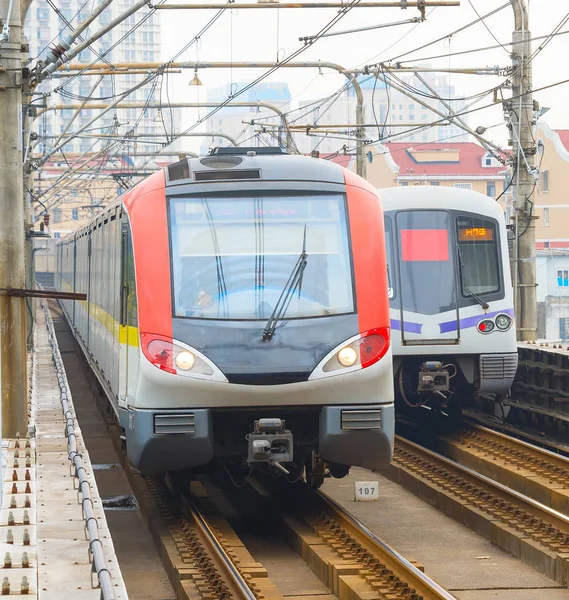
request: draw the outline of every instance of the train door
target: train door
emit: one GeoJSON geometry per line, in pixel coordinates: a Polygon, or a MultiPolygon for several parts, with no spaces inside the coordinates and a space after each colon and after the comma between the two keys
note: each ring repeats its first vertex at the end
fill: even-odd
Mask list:
{"type": "Polygon", "coordinates": [[[92,232],[90,227],[87,233],[87,258],[86,262],[87,266],[87,273],[86,290],[87,294],[86,315],[85,340],[87,348],[91,348],[91,342],[92,338],[90,334],[90,326],[91,316],[90,318],[92,297],[91,294],[91,278],[92,256],[92,232]]]}
{"type": "Polygon", "coordinates": [[[120,313],[119,388],[119,405],[124,407],[133,400],[136,389],[138,366],[138,321],[134,257],[131,232],[127,216],[124,212],[121,219],[121,272],[120,283],[121,287],[120,300],[121,304],[120,313]]]}
{"type": "Polygon", "coordinates": [[[118,401],[120,407],[126,408],[127,404],[128,390],[128,268],[129,242],[129,232],[126,214],[122,213],[121,218],[120,257],[120,306],[119,317],[120,321],[119,330],[119,370],[118,401]]]}
{"type": "Polygon", "coordinates": [[[454,258],[453,225],[452,217],[447,211],[427,210],[399,211],[395,217],[395,226],[398,256],[397,291],[391,304],[399,309],[402,345],[439,345],[458,344],[460,340],[460,325],[456,267],[454,258]]]}

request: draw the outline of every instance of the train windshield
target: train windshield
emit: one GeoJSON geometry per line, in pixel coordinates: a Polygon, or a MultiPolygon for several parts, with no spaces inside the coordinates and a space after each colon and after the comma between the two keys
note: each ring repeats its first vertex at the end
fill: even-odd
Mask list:
{"type": "Polygon", "coordinates": [[[176,198],[169,200],[175,316],[208,319],[265,320],[270,317],[282,293],[288,289],[289,281],[301,254],[305,252],[306,263],[294,293],[289,295],[286,319],[354,313],[353,287],[345,199],[342,195],[301,195],[295,196],[176,198]]]}
{"type": "Polygon", "coordinates": [[[459,256],[461,267],[461,274],[462,294],[467,296],[472,294],[479,295],[494,293],[500,291],[500,278],[496,227],[494,222],[479,218],[460,215],[457,219],[457,233],[459,256]]]}
{"type": "Polygon", "coordinates": [[[399,270],[402,310],[425,314],[434,314],[456,309],[456,293],[454,263],[451,250],[452,240],[450,235],[451,227],[451,217],[447,211],[429,211],[422,210],[401,212],[397,214],[396,219],[398,234],[399,256],[399,270]]]}

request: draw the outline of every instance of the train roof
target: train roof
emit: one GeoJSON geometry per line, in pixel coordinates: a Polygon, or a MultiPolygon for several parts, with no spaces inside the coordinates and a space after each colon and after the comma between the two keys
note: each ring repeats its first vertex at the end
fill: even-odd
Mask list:
{"type": "Polygon", "coordinates": [[[227,152],[217,153],[204,157],[188,158],[166,167],[166,187],[191,184],[205,184],[226,181],[262,180],[267,181],[317,181],[336,184],[345,184],[344,170],[338,165],[332,162],[299,155],[288,155],[275,152],[268,152],[264,149],[246,149],[245,153],[227,152]]]}
{"type": "Polygon", "coordinates": [[[398,186],[400,187],[382,188],[377,190],[382,202],[385,212],[401,209],[430,209],[463,210],[469,212],[492,217],[496,219],[503,219],[503,211],[496,200],[478,192],[444,186],[398,186]]]}

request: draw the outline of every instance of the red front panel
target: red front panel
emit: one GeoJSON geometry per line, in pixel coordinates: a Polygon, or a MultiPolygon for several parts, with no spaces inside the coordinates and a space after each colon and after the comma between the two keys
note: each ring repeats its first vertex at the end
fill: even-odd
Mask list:
{"type": "Polygon", "coordinates": [[[375,329],[389,326],[388,285],[383,212],[380,201],[371,186],[350,171],[345,171],[345,176],[355,280],[359,326],[360,333],[368,332],[375,329]]]}
{"type": "Polygon", "coordinates": [[[138,324],[140,332],[164,335],[172,339],[172,309],[168,227],[164,178],[164,173],[160,172],[148,178],[129,193],[124,202],[130,218],[133,241],[138,303],[138,324]]]}

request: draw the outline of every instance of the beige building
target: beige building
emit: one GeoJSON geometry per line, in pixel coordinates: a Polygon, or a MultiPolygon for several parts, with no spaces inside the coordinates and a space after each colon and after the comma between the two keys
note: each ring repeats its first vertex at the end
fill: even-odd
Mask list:
{"type": "MultiPolygon", "coordinates": [[[[418,185],[446,186],[477,191],[493,198],[498,198],[505,188],[508,168],[503,165],[478,144],[470,142],[416,143],[404,142],[394,142],[371,146],[367,152],[366,178],[375,188],[418,185]]],[[[351,168],[355,167],[353,157],[340,156],[333,160],[351,168]]]]}
{"type": "Polygon", "coordinates": [[[536,222],[536,248],[541,249],[569,249],[569,130],[552,130],[544,123],[539,122],[535,134],[538,151],[536,162],[540,170],[538,183],[534,195],[535,213],[538,218],[536,222]]]}

